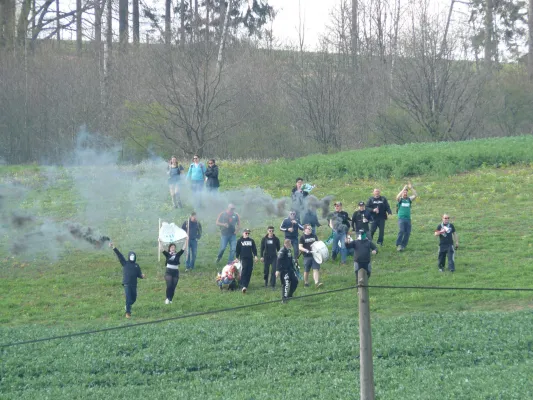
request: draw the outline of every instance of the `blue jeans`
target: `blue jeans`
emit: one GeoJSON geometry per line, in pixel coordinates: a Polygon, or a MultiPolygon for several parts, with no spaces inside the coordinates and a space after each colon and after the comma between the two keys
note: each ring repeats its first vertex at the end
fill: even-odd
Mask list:
{"type": "Polygon", "coordinates": [[[234,234],[232,235],[221,235],[219,253],[218,251],[217,262],[219,262],[220,261],[228,244],[230,245],[230,251],[228,259],[228,264],[235,259],[236,243],[236,235],[234,234]]]}
{"type": "Polygon", "coordinates": [[[298,238],[288,238],[292,241],[291,242],[293,249],[293,256],[296,261],[298,259],[299,251],[299,242],[298,238]]]}
{"type": "Polygon", "coordinates": [[[131,315],[131,309],[132,305],[136,302],[137,294],[137,286],[135,285],[124,285],[125,298],[126,302],[126,313],[130,313],[131,315]]]}
{"type": "Polygon", "coordinates": [[[332,259],[335,261],[337,255],[340,251],[341,257],[341,261],[342,263],[346,263],[347,254],[346,243],[345,245],[346,233],[344,232],[334,232],[333,234],[332,253],[332,259]],[[340,249],[338,244],[339,240],[341,244],[340,249]]]}
{"type": "Polygon", "coordinates": [[[411,231],[411,220],[409,219],[399,219],[398,222],[399,231],[398,236],[396,242],[396,246],[401,246],[404,248],[407,246],[409,239],[411,231]]]}
{"type": "Polygon", "coordinates": [[[197,239],[189,239],[188,250],[189,248],[188,256],[187,254],[186,267],[188,269],[194,269],[197,252],[198,243],[197,239]]]}

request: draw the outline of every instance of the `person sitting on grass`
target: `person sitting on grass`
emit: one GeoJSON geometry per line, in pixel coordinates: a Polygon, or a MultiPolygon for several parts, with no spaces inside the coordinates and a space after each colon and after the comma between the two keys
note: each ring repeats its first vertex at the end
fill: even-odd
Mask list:
{"type": "Polygon", "coordinates": [[[129,252],[127,261],[124,257],[111,241],[108,246],[112,248],[123,268],[123,275],[122,284],[124,288],[126,306],[125,307],[126,315],[125,313],[126,318],[130,318],[132,305],[136,302],[137,296],[137,279],[144,279],[145,277],[136,261],[136,254],[132,251],[129,252]]]}
{"type": "Polygon", "coordinates": [[[241,267],[241,262],[234,262],[227,264],[217,276],[217,284],[221,291],[225,289],[229,291],[233,291],[237,289],[241,275],[240,277],[241,267]]]}

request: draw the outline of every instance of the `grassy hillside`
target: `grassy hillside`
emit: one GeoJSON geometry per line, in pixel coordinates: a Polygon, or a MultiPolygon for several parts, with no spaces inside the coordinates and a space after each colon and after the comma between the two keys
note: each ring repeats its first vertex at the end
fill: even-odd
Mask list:
{"type": "MultiPolygon", "coordinates": [[[[28,167],[6,167],[1,170],[3,228],[12,213],[32,215],[35,221],[89,223],[110,236],[124,252],[134,247],[147,279],[139,283],[139,297],[132,321],[124,321],[120,266],[109,249],[81,248],[67,239],[53,255],[46,237],[24,236],[4,228],[0,272],[0,344],[183,316],[193,313],[271,302],[252,308],[41,343],[1,348],[0,391],[5,398],[133,398],[172,395],[177,398],[297,398],[358,398],[357,290],[329,291],[354,286],[353,268],[328,261],[322,268],[324,290],[297,288],[298,298],[286,305],[278,304],[279,293],[262,288],[262,266],[255,267],[248,295],[220,292],[214,282],[218,236],[209,207],[218,209],[226,203],[220,200],[200,211],[200,220],[205,226],[195,272],[181,275],[174,304],[165,307],[164,267],[158,263],[154,243],[157,217],[182,223],[189,210],[170,209],[165,179],[148,164],[115,170],[109,167],[60,168],[28,167]],[[8,250],[14,240],[20,240],[33,251],[14,257],[8,250]]],[[[247,199],[249,191],[241,191],[244,186],[260,186],[263,193],[276,199],[289,193],[295,177],[301,175],[318,186],[312,192],[318,197],[333,195],[351,215],[359,200],[366,200],[375,186],[392,200],[406,180],[395,171],[403,165],[420,196],[413,205],[413,232],[406,252],[395,252],[396,216],[387,223],[385,244],[373,261],[372,285],[501,288],[533,288],[532,233],[533,183],[529,137],[459,143],[390,147],[341,154],[267,163],[220,164],[225,199],[247,199]],[[460,238],[456,274],[438,273],[436,265],[436,240],[432,234],[443,212],[451,213],[460,238]]],[[[532,292],[401,289],[371,289],[376,392],[382,399],[443,399],[532,398],[530,376],[533,335],[531,316],[532,292]]],[[[245,224],[253,229],[252,235],[258,242],[267,224],[280,225],[280,217],[262,214],[260,218],[247,218],[245,224]]],[[[318,233],[323,240],[330,234],[323,226],[318,233]]],[[[252,201],[239,203],[243,214],[252,201]]]]}

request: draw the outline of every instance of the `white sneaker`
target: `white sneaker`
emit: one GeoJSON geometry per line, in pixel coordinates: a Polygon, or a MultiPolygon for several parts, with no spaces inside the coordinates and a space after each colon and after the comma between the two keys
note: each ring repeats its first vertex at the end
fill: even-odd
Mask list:
{"type": "Polygon", "coordinates": [[[171,304],[171,302],[168,298],[165,300],[165,304],[168,304],[166,305],[171,304]]]}
{"type": "Polygon", "coordinates": [[[247,291],[247,288],[245,287],[242,288],[242,292],[244,295],[247,291]]]}

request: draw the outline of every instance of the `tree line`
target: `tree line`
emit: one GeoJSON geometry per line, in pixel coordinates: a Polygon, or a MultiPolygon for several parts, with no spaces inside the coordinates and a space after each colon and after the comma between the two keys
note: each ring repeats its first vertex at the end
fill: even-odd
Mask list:
{"type": "Polygon", "coordinates": [[[107,138],[100,146],[120,145],[120,157],[127,162],[156,155],[188,158],[193,154],[233,159],[293,157],[395,143],[465,140],[482,137],[518,135],[533,132],[533,50],[532,1],[476,0],[466,4],[452,0],[444,12],[435,12],[428,0],[416,0],[405,5],[398,0],[337,0],[327,20],[327,29],[318,48],[310,49],[306,42],[304,17],[296,15],[300,40],[290,45],[280,43],[271,27],[277,12],[264,0],[166,0],[158,9],[138,0],[77,0],[73,11],[58,0],[0,0],[0,158],[4,163],[61,162],[76,145],[80,129],[107,138]]]}

